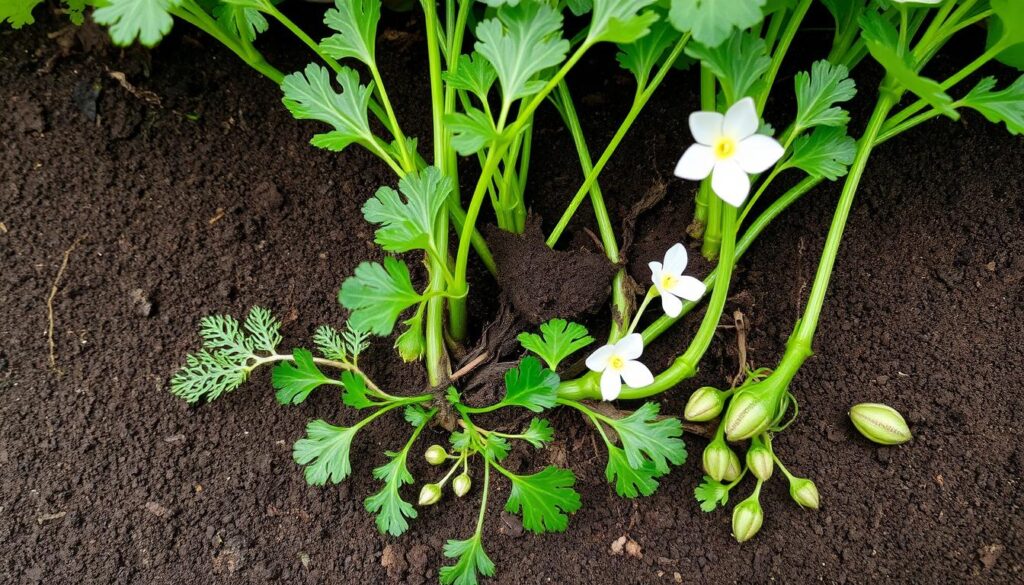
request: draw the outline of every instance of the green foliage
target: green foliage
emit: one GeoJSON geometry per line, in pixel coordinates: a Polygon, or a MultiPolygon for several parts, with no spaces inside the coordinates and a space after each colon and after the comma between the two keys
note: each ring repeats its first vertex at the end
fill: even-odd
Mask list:
{"type": "Polygon", "coordinates": [[[280,404],[301,404],[315,388],[325,384],[338,384],[337,381],[324,375],[314,363],[312,354],[309,350],[298,348],[293,350],[294,364],[290,362],[281,362],[272,370],[272,386],[277,389],[276,398],[280,404]]]}
{"type": "Polygon", "coordinates": [[[6,0],[0,4],[0,24],[8,21],[13,28],[17,29],[27,24],[31,24],[35,21],[32,12],[35,7],[43,1],[41,0],[6,0]]]}
{"type": "Polygon", "coordinates": [[[497,434],[492,433],[484,436],[482,453],[488,459],[494,461],[502,461],[507,457],[510,450],[510,445],[507,439],[497,434]]]}
{"type": "Polygon", "coordinates": [[[993,11],[1000,21],[1000,26],[1002,34],[1000,38],[1000,42],[1009,47],[1024,43],[1024,12],[1019,0],[991,0],[990,4],[993,11]]]}
{"type": "Polygon", "coordinates": [[[399,181],[400,193],[387,186],[380,187],[374,196],[363,205],[362,212],[368,222],[379,225],[374,240],[385,250],[393,252],[407,252],[413,250],[426,250],[438,258],[440,254],[439,244],[435,241],[435,225],[452,189],[452,181],[434,167],[428,167],[418,172],[408,174],[399,181]]]}
{"type": "Polygon", "coordinates": [[[608,450],[608,461],[605,471],[607,481],[615,484],[616,493],[621,497],[632,499],[641,496],[649,496],[656,490],[659,484],[655,478],[659,475],[653,463],[648,460],[638,468],[633,468],[629,463],[624,450],[610,443],[605,443],[608,450]]]}
{"type": "Polygon", "coordinates": [[[540,326],[540,335],[525,332],[519,334],[518,339],[523,348],[536,354],[542,359],[552,371],[556,370],[559,364],[570,355],[591,344],[595,339],[588,334],[587,329],[582,325],[556,318],[548,321],[540,326]]]}
{"type": "Polygon", "coordinates": [[[738,33],[731,36],[726,42],[715,45],[706,45],[690,43],[685,50],[686,54],[695,59],[701,60],[703,66],[707,68],[719,79],[728,103],[732,103],[756,93],[760,78],[768,69],[771,63],[764,40],[749,33],[738,33]]]}
{"type": "Polygon", "coordinates": [[[728,503],[729,495],[729,487],[715,480],[709,476],[705,475],[702,482],[695,489],[695,496],[699,503],[702,511],[707,512],[713,512],[719,505],[724,507],[728,503]]]}
{"type": "Polygon", "coordinates": [[[545,81],[534,78],[541,72],[562,63],[569,48],[569,42],[561,37],[562,15],[558,10],[540,2],[523,2],[516,6],[504,6],[499,9],[496,17],[482,21],[477,27],[475,50],[488,60],[494,68],[501,85],[503,102],[506,107],[514,101],[538,92],[544,87],[545,81]]]}
{"type": "Polygon", "coordinates": [[[494,125],[492,118],[484,112],[471,106],[466,108],[466,113],[454,112],[445,116],[445,123],[453,134],[451,143],[453,148],[461,155],[466,156],[479,152],[487,145],[497,142],[501,137],[494,125]]]}
{"type": "Polygon", "coordinates": [[[286,76],[282,82],[283,102],[295,118],[317,120],[331,125],[335,130],[314,135],[310,143],[315,146],[339,152],[354,142],[375,151],[379,149],[368,122],[368,109],[372,96],[372,87],[360,85],[358,74],[350,68],[343,68],[336,77],[343,91],[339,93],[332,88],[329,69],[310,63],[303,72],[297,72],[286,76]]]}
{"type": "Polygon", "coordinates": [[[385,403],[378,401],[379,396],[369,389],[363,376],[346,370],[341,377],[341,382],[343,386],[342,401],[346,406],[359,410],[383,406],[385,403]]]}
{"type": "Polygon", "coordinates": [[[265,17],[255,8],[227,3],[218,3],[212,7],[212,12],[218,25],[232,36],[245,39],[251,42],[261,33],[265,32],[269,26],[265,17]]]}
{"type": "Polygon", "coordinates": [[[340,333],[332,327],[325,325],[319,327],[314,334],[313,341],[318,350],[326,358],[344,363],[355,364],[360,353],[370,346],[366,340],[369,334],[353,328],[349,323],[344,332],[340,333]]]}
{"type": "Polygon", "coordinates": [[[129,45],[137,39],[145,46],[155,46],[170,30],[173,23],[170,11],[179,6],[182,0],[106,0],[106,5],[96,9],[93,13],[93,18],[98,24],[110,26],[111,38],[116,45],[129,45]]]}
{"type": "Polygon", "coordinates": [[[794,141],[790,156],[781,164],[779,168],[799,168],[809,175],[834,181],[845,175],[854,158],[856,150],[856,141],[846,133],[846,127],[818,127],[810,134],[799,137],[794,141]]]}
{"type": "Polygon", "coordinates": [[[392,257],[386,257],[383,264],[368,262],[361,263],[355,270],[354,276],[345,280],[339,293],[339,301],[343,306],[351,311],[350,322],[354,328],[383,336],[391,333],[400,314],[409,307],[422,301],[423,297],[413,289],[408,267],[402,262],[392,257]]]}
{"type": "Polygon", "coordinates": [[[412,484],[414,479],[407,467],[408,455],[419,434],[435,414],[437,410],[426,410],[417,405],[410,405],[405,410],[405,418],[416,429],[401,452],[386,452],[389,462],[374,469],[373,474],[375,478],[384,482],[383,489],[365,499],[364,505],[367,511],[376,515],[376,523],[380,531],[398,537],[408,529],[408,520],[416,518],[418,514],[412,504],[402,499],[400,492],[401,486],[412,484]]]}
{"type": "Polygon", "coordinates": [[[293,458],[296,463],[305,466],[305,479],[311,485],[324,485],[329,481],[336,484],[344,480],[351,472],[349,454],[352,441],[360,426],[346,427],[334,426],[322,420],[314,420],[307,425],[306,437],[297,441],[293,449],[293,458]]]}
{"type": "Polygon", "coordinates": [[[236,389],[247,380],[252,369],[256,367],[261,356],[256,352],[276,353],[276,347],[281,342],[280,323],[274,319],[269,311],[260,307],[253,307],[243,325],[231,316],[217,315],[205,317],[201,322],[200,329],[204,349],[187,357],[185,365],[170,379],[171,392],[192,404],[202,399],[212,400],[229,391],[236,389]]]}
{"type": "Polygon", "coordinates": [[[687,454],[685,445],[681,438],[683,430],[680,421],[674,418],[657,419],[660,408],[657,403],[647,402],[634,412],[624,418],[617,420],[611,425],[618,435],[630,467],[641,468],[650,461],[660,476],[669,472],[669,464],[680,465],[686,460],[687,454]]]}
{"type": "Polygon", "coordinates": [[[375,67],[375,43],[381,6],[380,0],[346,0],[335,3],[335,7],[325,12],[324,23],[336,33],[320,42],[321,49],[328,55],[336,59],[354,58],[371,67],[375,67]]]}
{"type": "Polygon", "coordinates": [[[578,510],[581,505],[580,496],[573,488],[575,481],[575,476],[570,470],[549,466],[540,472],[529,476],[521,476],[507,471],[503,472],[512,482],[512,489],[504,510],[510,513],[522,515],[524,528],[534,533],[555,532],[563,532],[568,524],[568,515],[578,510]]]}
{"type": "Polygon", "coordinates": [[[709,47],[716,47],[725,41],[736,29],[741,31],[759,23],[763,17],[762,8],[765,4],[765,0],[672,0],[669,17],[673,25],[682,32],[690,32],[696,42],[709,47]]]}
{"type": "Polygon", "coordinates": [[[630,43],[648,34],[652,25],[660,19],[655,11],[643,11],[658,0],[592,0],[592,19],[586,42],[591,44],[599,42],[630,43]]]}
{"type": "Polygon", "coordinates": [[[510,368],[505,374],[506,393],[500,404],[504,406],[518,406],[536,412],[553,407],[556,403],[559,378],[554,372],[542,367],[540,361],[532,357],[525,357],[517,368],[510,368]]]}
{"type": "Polygon", "coordinates": [[[835,104],[851,100],[856,93],[856,86],[854,81],[848,77],[848,69],[842,65],[833,65],[826,60],[820,60],[813,63],[810,72],[798,72],[795,77],[795,86],[797,105],[797,115],[794,124],[799,130],[818,126],[846,126],[849,122],[849,113],[835,104]]]}
{"type": "Polygon", "coordinates": [[[439,573],[440,582],[445,585],[478,585],[478,575],[489,577],[493,576],[495,568],[493,561],[488,557],[482,545],[480,532],[465,540],[448,540],[443,550],[445,557],[458,559],[455,565],[442,567],[439,573]]]}
{"type": "Polygon", "coordinates": [[[553,440],[553,431],[547,419],[532,418],[526,431],[522,434],[521,438],[529,443],[537,449],[544,447],[553,440]]]}
{"type": "Polygon", "coordinates": [[[679,33],[666,21],[662,20],[655,23],[651,26],[649,33],[633,42],[619,45],[619,51],[616,57],[621,67],[631,72],[637,80],[638,87],[645,87],[655,66],[662,58],[666,51],[679,37],[679,33]]]}
{"type": "Polygon", "coordinates": [[[478,97],[481,101],[485,101],[497,78],[497,73],[492,65],[481,55],[475,52],[468,55],[464,54],[459,56],[457,67],[452,71],[443,73],[442,77],[451,89],[469,91],[478,97]]]}
{"type": "Polygon", "coordinates": [[[1024,133],[1024,76],[1020,76],[1005,89],[995,92],[996,80],[992,77],[983,78],[958,104],[977,110],[993,123],[1004,123],[1011,134],[1018,135],[1024,133]]]}

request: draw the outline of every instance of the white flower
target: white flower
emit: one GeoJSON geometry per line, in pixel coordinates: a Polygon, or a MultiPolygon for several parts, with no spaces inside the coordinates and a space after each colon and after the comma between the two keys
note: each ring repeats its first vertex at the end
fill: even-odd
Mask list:
{"type": "Polygon", "coordinates": [[[677,243],[666,252],[664,259],[664,264],[655,261],[648,263],[652,273],[652,281],[661,297],[663,310],[670,317],[677,317],[682,309],[682,299],[690,301],[697,301],[706,293],[706,287],[703,282],[693,277],[681,275],[688,263],[687,253],[683,244],[677,243]]]}
{"type": "Polygon", "coordinates": [[[643,337],[636,332],[625,337],[616,343],[603,346],[592,353],[586,360],[586,365],[590,370],[602,373],[600,384],[603,400],[610,401],[616,399],[620,393],[623,381],[632,388],[640,388],[650,385],[654,380],[653,375],[647,367],[636,359],[643,353],[643,337]]]}
{"type": "Polygon", "coordinates": [[[686,150],[676,166],[675,175],[688,180],[702,180],[711,175],[711,188],[722,200],[735,207],[740,207],[751,189],[748,174],[757,174],[765,171],[777,162],[784,153],[783,147],[772,137],[756,133],[761,124],[752,98],[746,97],[732,105],[724,116],[716,112],[697,111],[690,114],[689,127],[696,142],[686,150]]]}

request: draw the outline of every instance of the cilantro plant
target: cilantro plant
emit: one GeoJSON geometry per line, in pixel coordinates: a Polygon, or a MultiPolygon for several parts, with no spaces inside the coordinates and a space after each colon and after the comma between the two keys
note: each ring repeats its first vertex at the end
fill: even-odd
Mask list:
{"type": "MultiPolygon", "coordinates": [[[[171,391],[191,403],[212,400],[239,387],[260,366],[269,366],[278,402],[298,406],[321,386],[340,391],[341,402],[363,416],[351,427],[313,420],[292,451],[310,485],[340,483],[354,471],[348,454],[361,429],[390,412],[401,412],[410,427],[406,441],[391,448],[372,472],[382,488],[364,501],[381,532],[397,536],[407,530],[419,507],[437,504],[448,491],[458,497],[479,493],[479,515],[467,538],[447,542],[441,583],[473,584],[496,571],[484,545],[488,503],[495,482],[507,484],[506,512],[521,516],[524,529],[536,533],[564,531],[582,503],[572,470],[546,465],[519,474],[504,463],[512,449],[542,449],[555,438],[545,413],[567,406],[591,424],[604,446],[606,479],[620,497],[649,496],[687,456],[682,423],[645,400],[678,387],[695,375],[721,321],[735,264],[772,220],[826,180],[844,182],[808,299],[777,366],[747,371],[726,388],[702,387],[691,394],[683,417],[707,425],[711,438],[701,456],[704,478],[694,494],[706,513],[728,504],[731,492],[752,475],[755,487],[733,510],[733,533],[740,542],[755,536],[766,520],[759,501],[763,482],[783,476],[797,505],[814,509],[821,504],[815,483],[790,472],[773,448],[773,438],[796,418],[799,403],[790,386],[811,351],[849,210],[876,146],[937,116],[957,118],[965,107],[1019,135],[1024,129],[1024,77],[1006,85],[986,76],[966,90],[961,84],[992,59],[1024,66],[1024,4],[1019,0],[821,0],[836,22],[831,46],[786,88],[777,80],[814,3],[807,0],[421,0],[432,125],[429,142],[404,133],[380,71],[376,51],[381,0],[339,0],[323,17],[332,34],[316,41],[283,14],[272,0],[101,0],[93,14],[119,44],[159,42],[177,18],[207,33],[281,88],[284,106],[297,118],[313,122],[312,146],[338,152],[355,144],[375,154],[395,177],[366,198],[362,215],[374,228],[381,259],[360,264],[341,286],[338,299],[349,314],[342,332],[324,325],[313,336],[312,347],[281,354],[280,325],[266,309],[254,308],[242,323],[229,316],[210,316],[200,323],[204,345],[171,380],[171,391]],[[584,179],[546,237],[553,248],[586,201],[594,216],[603,250],[611,264],[626,265],[600,186],[600,175],[646,104],[669,73],[686,76],[699,87],[700,103],[688,119],[692,140],[681,139],[677,177],[700,183],[694,187],[694,221],[688,231],[716,267],[702,281],[686,273],[689,253],[682,242],[650,262],[651,282],[641,300],[623,268],[613,276],[608,336],[600,346],[584,326],[557,318],[518,336],[525,355],[504,373],[503,391],[495,402],[482,405],[461,393],[448,356],[469,343],[466,310],[471,253],[492,273],[497,270],[478,225],[488,204],[500,229],[520,233],[525,227],[534,114],[548,103],[556,109],[570,134],[584,179]],[[565,76],[598,44],[616,44],[618,62],[635,80],[632,104],[611,140],[594,160],[565,76]],[[424,362],[431,387],[412,391],[373,381],[358,363],[372,336],[392,336],[403,360],[424,362]],[[310,47],[317,61],[286,75],[268,62],[253,44],[274,21],[310,47]],[[664,370],[654,373],[643,361],[645,347],[706,300],[705,312],[691,340],[664,370]],[[929,78],[928,65],[962,31],[979,23],[987,25],[987,43],[966,66],[942,81],[929,78]],[[845,106],[859,91],[851,75],[867,59],[885,70],[866,125],[853,124],[845,106]],[[433,477],[414,478],[408,466],[422,434],[435,423],[446,429],[450,445],[430,445],[422,455],[441,470],[433,477]],[[792,90],[795,109],[766,121],[765,106],[792,90]],[[631,412],[594,405],[597,400],[641,401],[631,412]],[[499,413],[529,411],[530,423],[510,426],[499,413]],[[409,259],[427,267],[422,283],[411,276],[409,259]],[[419,485],[417,504],[405,498],[419,485]],[[684,57],[694,66],[679,73],[684,57]]],[[[851,421],[866,438],[884,444],[902,444],[913,437],[903,418],[889,406],[868,403],[851,407],[851,421]]],[[[14,0],[0,15],[17,27],[30,21],[34,0],[14,0]]],[[[87,2],[67,3],[76,19],[87,2]]]]}

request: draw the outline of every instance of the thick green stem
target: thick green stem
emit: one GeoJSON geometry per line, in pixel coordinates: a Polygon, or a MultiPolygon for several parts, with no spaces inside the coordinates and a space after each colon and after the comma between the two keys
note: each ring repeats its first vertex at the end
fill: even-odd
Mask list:
{"type": "MultiPolygon", "coordinates": [[[[711,192],[710,181],[701,181],[695,203],[694,223],[690,232],[702,238],[706,232],[706,228],[710,220],[710,206],[714,196],[711,192]]],[[[700,96],[701,110],[711,112],[716,111],[716,78],[710,69],[702,66],[700,70],[700,96]]]]}

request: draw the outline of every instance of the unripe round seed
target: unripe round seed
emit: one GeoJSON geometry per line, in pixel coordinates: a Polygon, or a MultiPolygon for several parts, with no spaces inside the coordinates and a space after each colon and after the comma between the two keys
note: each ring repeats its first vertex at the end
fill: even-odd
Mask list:
{"type": "Polygon", "coordinates": [[[763,432],[768,429],[775,415],[775,410],[766,396],[746,391],[740,391],[732,400],[724,421],[726,435],[730,441],[738,441],[748,439],[763,432]]]}
{"type": "Polygon", "coordinates": [[[738,504],[734,509],[732,519],[732,526],[733,534],[737,541],[742,543],[753,537],[760,529],[763,523],[763,511],[757,499],[751,497],[738,504]]]}
{"type": "Polygon", "coordinates": [[[747,450],[746,457],[747,464],[754,476],[763,481],[767,481],[771,477],[774,467],[774,462],[771,452],[765,447],[761,445],[756,445],[747,450]]]}
{"type": "Polygon", "coordinates": [[[897,445],[909,441],[912,437],[909,427],[900,413],[887,405],[875,403],[861,403],[852,407],[849,412],[850,419],[861,434],[873,442],[885,445],[897,445]]]}
{"type": "Polygon", "coordinates": [[[702,459],[704,470],[711,477],[717,481],[721,481],[725,480],[730,481],[729,476],[733,479],[739,475],[740,469],[738,457],[726,443],[722,440],[715,440],[708,444],[704,451],[702,459]]]}
{"type": "Polygon", "coordinates": [[[709,421],[720,415],[725,403],[724,392],[712,387],[702,387],[695,391],[690,397],[684,409],[684,416],[687,420],[695,422],[704,422],[709,421]]]}
{"type": "Polygon", "coordinates": [[[424,456],[427,462],[432,465],[440,465],[444,463],[448,457],[448,454],[442,446],[436,444],[432,445],[425,451],[424,456]]]}
{"type": "Polygon", "coordinates": [[[795,478],[790,481],[790,494],[793,500],[800,506],[805,508],[818,509],[820,504],[820,496],[815,484],[810,479],[802,478],[795,478]]]}
{"type": "Polygon", "coordinates": [[[461,497],[465,495],[469,492],[472,483],[469,475],[465,473],[462,473],[453,480],[453,490],[457,497],[461,497]]]}
{"type": "Polygon", "coordinates": [[[429,483],[423,485],[419,494],[418,505],[423,506],[428,506],[437,503],[440,499],[442,494],[440,486],[435,483],[429,483]]]}

